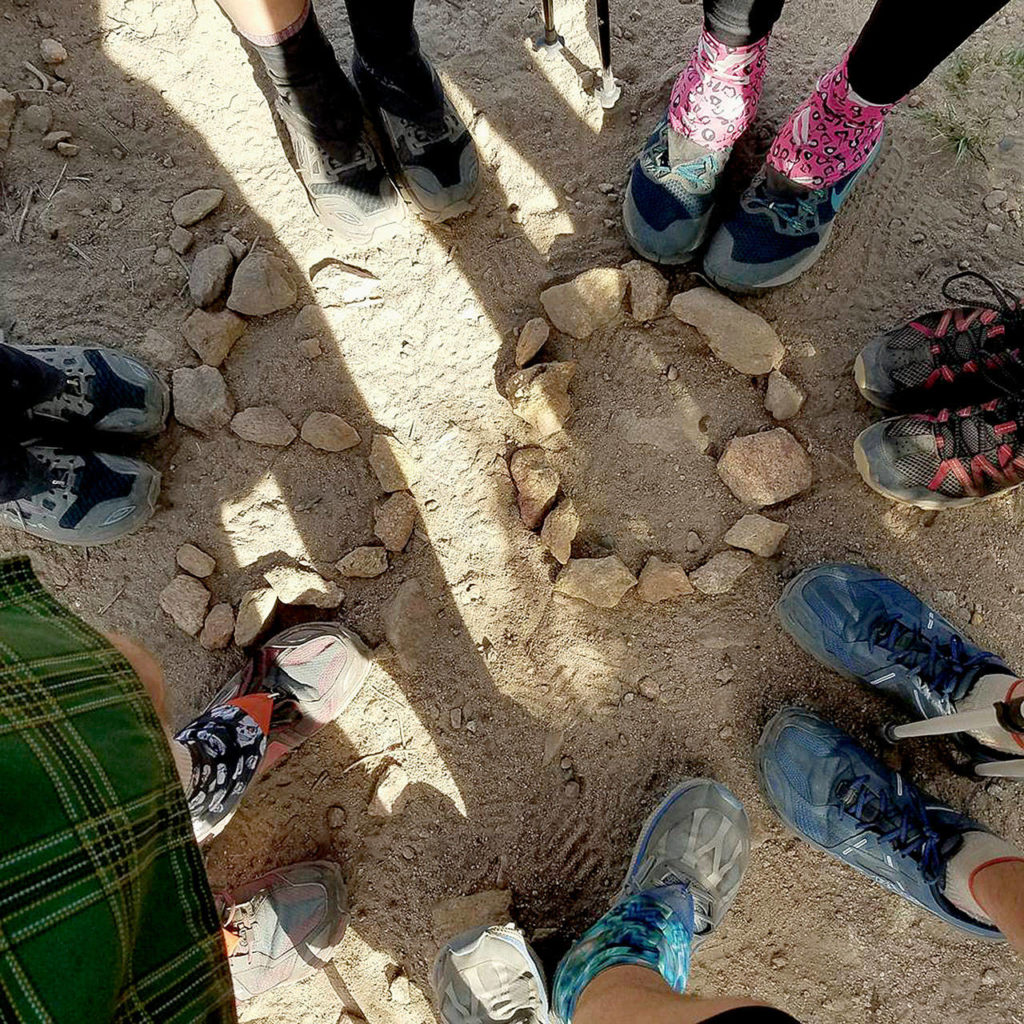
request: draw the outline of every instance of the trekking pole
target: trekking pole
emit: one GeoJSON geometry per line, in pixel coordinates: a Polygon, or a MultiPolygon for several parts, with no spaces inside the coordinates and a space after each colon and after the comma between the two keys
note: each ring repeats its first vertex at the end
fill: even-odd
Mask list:
{"type": "Polygon", "coordinates": [[[597,97],[604,110],[613,108],[621,95],[621,88],[616,83],[611,66],[611,54],[609,0],[596,0],[599,43],[601,62],[601,85],[597,97]]]}
{"type": "Polygon", "coordinates": [[[542,0],[544,27],[543,35],[535,40],[535,49],[551,51],[559,49],[563,44],[563,39],[558,35],[554,18],[554,0],[542,0]]]}

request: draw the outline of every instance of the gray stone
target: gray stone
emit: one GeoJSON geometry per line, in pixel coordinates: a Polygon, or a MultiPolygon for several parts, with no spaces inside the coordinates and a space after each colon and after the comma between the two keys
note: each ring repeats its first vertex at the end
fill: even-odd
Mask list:
{"type": "Polygon", "coordinates": [[[541,293],[540,300],[551,322],[558,330],[580,339],[588,338],[596,328],[612,322],[619,317],[628,282],[626,272],[616,268],[594,268],[579,275],[571,282],[551,287],[541,293]]]}
{"type": "Polygon", "coordinates": [[[211,596],[205,586],[192,576],[179,573],[159,594],[159,603],[161,608],[175,623],[178,627],[191,636],[197,635],[203,626],[211,596]]]}
{"type": "Polygon", "coordinates": [[[515,362],[518,367],[523,367],[536,355],[547,341],[550,333],[548,322],[542,317],[535,317],[528,321],[522,328],[518,337],[515,354],[515,362]]]}
{"type": "Polygon", "coordinates": [[[571,559],[558,575],[554,587],[555,591],[567,596],[580,599],[601,608],[611,608],[617,606],[622,597],[628,590],[637,585],[637,580],[617,556],[612,555],[603,558],[571,559]]]}
{"type": "Polygon", "coordinates": [[[231,420],[235,405],[223,377],[218,370],[210,366],[203,366],[196,368],[179,368],[172,372],[172,390],[175,417],[179,423],[205,434],[210,434],[227,425],[231,420]]]}
{"type": "Polygon", "coordinates": [[[319,335],[324,327],[324,314],[317,304],[306,304],[296,315],[293,322],[293,328],[296,338],[302,338],[319,335]]]}
{"type": "Polygon", "coordinates": [[[64,141],[56,142],[56,150],[59,155],[69,159],[75,157],[80,153],[80,146],[64,141]]]}
{"type": "Polygon", "coordinates": [[[216,565],[215,559],[194,545],[187,543],[178,548],[176,555],[176,562],[181,569],[190,574],[201,579],[209,577],[215,571],[216,565]]]}
{"type": "Polygon", "coordinates": [[[55,65],[65,62],[68,58],[68,52],[62,43],[57,40],[50,38],[44,38],[40,40],[39,47],[40,56],[45,64],[55,65]]]}
{"type": "Polygon", "coordinates": [[[224,192],[216,188],[208,188],[193,191],[181,197],[173,204],[171,212],[174,222],[180,227],[189,227],[203,219],[219,206],[224,197],[224,192]]]}
{"type": "Polygon", "coordinates": [[[728,443],[717,467],[719,475],[739,501],[749,506],[760,507],[776,504],[809,489],[813,479],[811,462],[806,452],[788,431],[781,427],[768,431],[736,438],[728,443]]]}
{"type": "Polygon", "coordinates": [[[170,249],[182,256],[192,246],[194,239],[193,233],[186,228],[175,226],[172,230],[168,238],[170,249]]]}
{"type": "Polygon", "coordinates": [[[580,527],[580,517],[571,498],[563,498],[552,511],[547,514],[541,529],[541,540],[558,562],[564,565],[571,559],[572,544],[580,527]]]}
{"type": "Polygon", "coordinates": [[[384,544],[388,551],[397,552],[403,550],[412,534],[417,515],[417,507],[412,495],[407,492],[396,492],[374,511],[374,533],[384,544]]]}
{"type": "Polygon", "coordinates": [[[329,808],[327,814],[327,820],[328,826],[332,829],[337,829],[345,826],[347,818],[344,808],[339,805],[334,805],[329,808]]]}
{"type": "Polygon", "coordinates": [[[384,610],[383,621],[385,635],[401,667],[407,672],[416,673],[428,666],[436,643],[435,627],[436,615],[418,581],[413,578],[402,583],[395,595],[384,610]]]}
{"type": "Polygon", "coordinates": [[[640,574],[637,591],[639,598],[645,602],[656,603],[668,600],[674,600],[694,593],[694,588],[682,566],[671,562],[665,562],[653,555],[647,561],[640,574]]]}
{"type": "Polygon", "coordinates": [[[576,362],[555,362],[535,365],[512,374],[506,383],[506,395],[514,413],[537,430],[542,439],[560,431],[572,413],[572,406],[567,390],[576,369],[576,362]]]}
{"type": "Polygon", "coordinates": [[[686,550],[691,553],[699,552],[702,543],[699,535],[695,531],[691,530],[687,532],[685,544],[686,550]]]}
{"type": "Polygon", "coordinates": [[[668,283],[661,273],[648,262],[641,260],[634,260],[625,264],[623,268],[629,280],[629,300],[631,316],[635,319],[642,322],[654,320],[664,312],[668,302],[668,283]]]}
{"type": "Polygon", "coordinates": [[[235,625],[234,613],[231,604],[221,603],[214,606],[206,617],[199,639],[201,646],[208,650],[221,650],[227,648],[231,641],[233,636],[235,625]]]}
{"type": "Polygon", "coordinates": [[[231,430],[242,439],[265,446],[284,447],[291,443],[297,435],[297,431],[280,409],[271,406],[250,407],[239,412],[231,419],[231,430]]]}
{"type": "Polygon", "coordinates": [[[338,585],[332,581],[328,581],[315,572],[293,566],[276,566],[266,571],[263,576],[282,604],[308,606],[327,609],[337,609],[344,599],[344,593],[338,585]]]}
{"type": "Polygon", "coordinates": [[[45,149],[55,150],[59,142],[68,142],[72,137],[71,132],[62,130],[48,132],[43,138],[42,144],[45,149]]]}
{"type": "Polygon", "coordinates": [[[305,357],[311,360],[317,358],[323,354],[323,350],[319,339],[315,337],[309,337],[298,342],[298,349],[305,357]]]}
{"type": "Polygon", "coordinates": [[[223,310],[213,313],[198,308],[189,316],[181,327],[181,332],[188,344],[204,363],[210,366],[219,367],[227,357],[234,345],[245,331],[245,320],[228,310],[223,310]]]}
{"type": "Polygon", "coordinates": [[[776,553],[789,528],[787,524],[779,523],[758,514],[749,514],[744,516],[727,531],[723,538],[725,543],[733,547],[745,550],[762,557],[771,557],[776,553]]]}
{"type": "Polygon", "coordinates": [[[15,95],[0,87],[0,151],[5,150],[9,143],[11,129],[15,118],[17,106],[17,99],[15,95]]]}
{"type": "Polygon", "coordinates": [[[336,569],[343,577],[366,578],[378,577],[388,570],[388,556],[386,548],[375,545],[359,546],[343,557],[337,564],[336,569]]]}
{"type": "Polygon", "coordinates": [[[272,619],[278,603],[277,595],[271,587],[265,587],[246,592],[239,605],[234,632],[234,642],[240,647],[245,647],[253,643],[264,631],[272,619]]]}
{"type": "Polygon", "coordinates": [[[773,370],[769,376],[764,403],[766,409],[776,421],[785,421],[793,418],[800,412],[806,397],[802,390],[778,370],[773,370]]]}
{"type": "Polygon", "coordinates": [[[301,428],[300,435],[305,442],[318,449],[330,452],[339,452],[352,448],[360,443],[359,433],[353,427],[336,414],[320,411],[314,411],[308,415],[301,428]]]}
{"type": "Polygon", "coordinates": [[[231,232],[225,232],[222,236],[222,242],[229,250],[236,261],[241,261],[248,253],[248,246],[243,240],[239,238],[231,232]]]}
{"type": "Polygon", "coordinates": [[[31,131],[44,135],[49,132],[52,124],[52,111],[49,106],[41,104],[36,104],[25,107],[22,116],[22,123],[31,131]]]}
{"type": "Polygon", "coordinates": [[[726,551],[713,556],[710,560],[689,574],[690,583],[703,594],[711,596],[720,595],[731,591],[738,580],[754,563],[751,555],[742,551],[726,551]]]}
{"type": "Polygon", "coordinates": [[[227,304],[229,308],[245,315],[254,316],[266,315],[295,304],[297,296],[297,290],[283,261],[267,253],[253,252],[242,260],[235,272],[227,304]]]}
{"type": "Polygon", "coordinates": [[[549,465],[542,448],[532,447],[517,450],[512,456],[510,462],[510,473],[517,490],[517,500],[521,519],[524,525],[531,530],[539,527],[554,504],[560,484],[559,474],[549,465]]]}
{"type": "Polygon", "coordinates": [[[224,291],[234,265],[234,260],[228,248],[221,243],[201,249],[195,256],[189,273],[188,288],[193,301],[198,307],[205,307],[216,301],[224,291]]]}
{"type": "Polygon", "coordinates": [[[400,813],[408,800],[409,776],[401,766],[396,764],[389,764],[385,769],[376,786],[368,808],[368,813],[371,817],[386,818],[400,813]]]}
{"type": "Polygon", "coordinates": [[[1007,191],[1000,189],[993,189],[983,198],[983,206],[987,211],[992,212],[998,209],[1009,197],[1007,191]]]}
{"type": "Polygon", "coordinates": [[[416,462],[403,445],[393,437],[381,434],[374,434],[372,439],[369,462],[383,490],[388,493],[409,489],[420,480],[419,469],[416,462]]]}

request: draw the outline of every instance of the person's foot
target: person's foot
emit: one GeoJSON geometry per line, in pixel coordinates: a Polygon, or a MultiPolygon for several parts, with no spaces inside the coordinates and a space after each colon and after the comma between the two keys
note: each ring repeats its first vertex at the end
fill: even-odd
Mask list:
{"type": "Polygon", "coordinates": [[[888,411],[904,413],[956,407],[990,399],[1008,391],[1018,392],[1024,389],[1024,310],[1018,297],[983,275],[970,271],[952,275],[943,284],[943,296],[954,302],[948,288],[956,279],[975,278],[992,290],[996,300],[927,313],[873,338],[856,358],[854,372],[857,386],[868,401],[888,411]]]}
{"type": "Polygon", "coordinates": [[[1002,941],[1000,930],[956,907],[950,899],[951,863],[971,833],[990,835],[982,826],[929,796],[863,750],[850,736],[811,712],[791,707],[782,709],[766,726],[757,748],[758,771],[766,801],[787,826],[811,844],[968,934],[991,941],[1002,941]]]}
{"type": "Polygon", "coordinates": [[[894,417],[877,422],[863,431],[854,442],[855,463],[865,482],[874,490],[892,500],[931,510],[968,506],[1010,490],[1024,482],[1024,399],[1016,397],[989,401],[979,405],[894,417]]]}
{"type": "Polygon", "coordinates": [[[754,293],[793,282],[815,263],[825,250],[833,228],[835,216],[857,183],[870,167],[881,147],[880,139],[866,161],[835,184],[813,190],[793,183],[774,168],[765,165],[742,195],[736,208],[714,234],[703,261],[704,272],[721,289],[739,293],[754,293]]]}
{"type": "Polygon", "coordinates": [[[468,211],[479,182],[478,154],[469,131],[446,94],[436,73],[425,57],[420,54],[421,69],[403,69],[403,76],[422,81],[422,87],[413,90],[403,83],[392,82],[369,67],[356,52],[353,59],[353,76],[367,112],[375,126],[383,148],[385,162],[394,179],[422,218],[432,222],[446,221],[468,211]]]}
{"type": "Polygon", "coordinates": [[[451,939],[441,948],[433,967],[431,980],[439,1013],[444,1024],[502,1024],[513,1021],[517,1024],[549,1024],[549,1007],[543,971],[540,962],[518,928],[511,924],[473,929],[451,939]]]}
{"type": "Polygon", "coordinates": [[[59,448],[33,444],[20,449],[25,461],[21,496],[0,504],[0,522],[41,539],[57,543],[82,546],[113,543],[140,527],[153,514],[160,489],[160,474],[145,462],[123,456],[88,452],[74,452],[59,448]]]}
{"type": "Polygon", "coordinates": [[[236,996],[240,1000],[248,1000],[273,988],[299,981],[327,965],[334,950],[342,940],[348,918],[347,891],[341,870],[335,863],[314,861],[284,867],[217,897],[221,911],[230,968],[236,996]]]}

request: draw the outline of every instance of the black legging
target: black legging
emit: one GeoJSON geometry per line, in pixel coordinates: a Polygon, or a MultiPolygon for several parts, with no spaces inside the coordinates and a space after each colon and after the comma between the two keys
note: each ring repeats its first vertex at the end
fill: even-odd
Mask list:
{"type": "MultiPolygon", "coordinates": [[[[849,82],[854,92],[872,104],[886,104],[896,102],[921,83],[933,69],[999,10],[1008,4],[1008,0],[878,0],[875,7],[853,47],[849,60],[849,82]]],[[[785,0],[704,0],[704,21],[711,34],[728,46],[748,45],[762,38],[769,32],[781,13],[785,0]]]]}
{"type": "Polygon", "coordinates": [[[796,1019],[781,1011],[766,1007],[743,1007],[730,1010],[707,1019],[703,1024],[800,1024],[796,1019]]]}

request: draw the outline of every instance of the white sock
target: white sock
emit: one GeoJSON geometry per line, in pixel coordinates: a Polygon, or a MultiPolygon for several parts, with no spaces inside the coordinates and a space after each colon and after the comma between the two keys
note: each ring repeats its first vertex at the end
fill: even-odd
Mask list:
{"type": "Polygon", "coordinates": [[[986,924],[992,924],[991,920],[974,897],[971,886],[974,875],[983,867],[993,862],[1012,860],[1024,862],[1024,853],[1002,839],[987,831],[973,831],[965,834],[963,846],[948,862],[944,892],[945,897],[959,910],[986,924]]]}
{"type": "MultiPolygon", "coordinates": [[[[969,691],[964,699],[957,703],[957,711],[972,711],[990,708],[996,703],[1006,701],[1024,694],[1024,681],[1010,674],[996,673],[979,677],[969,691]]],[[[987,746],[1004,753],[1015,753],[1024,758],[1024,746],[1012,735],[995,726],[991,730],[973,730],[970,734],[987,746]]]]}
{"type": "Polygon", "coordinates": [[[171,737],[169,737],[172,756],[183,788],[187,799],[191,795],[192,757],[188,748],[171,737]]]}

